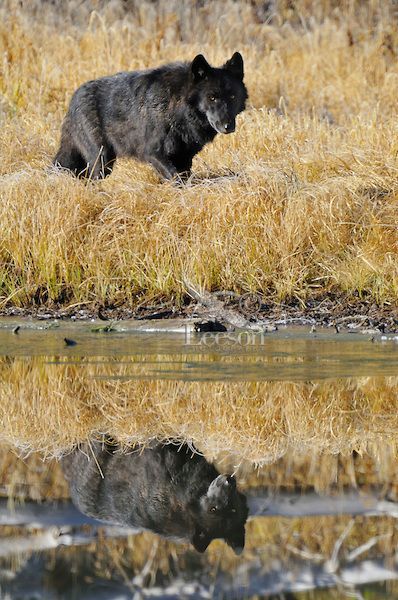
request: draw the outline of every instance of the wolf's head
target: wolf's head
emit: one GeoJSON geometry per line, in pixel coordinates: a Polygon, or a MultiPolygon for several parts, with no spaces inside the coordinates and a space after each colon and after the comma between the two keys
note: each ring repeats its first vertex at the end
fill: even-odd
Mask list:
{"type": "Polygon", "coordinates": [[[245,542],[245,524],[249,513],[245,496],[237,490],[235,476],[219,475],[210,484],[205,494],[200,498],[199,507],[195,529],[191,542],[197,551],[204,552],[213,539],[224,539],[232,548],[236,554],[240,554],[243,550],[245,542]]]}
{"type": "Polygon", "coordinates": [[[243,67],[243,58],[239,52],[235,52],[231,58],[220,68],[212,68],[201,53],[195,57],[191,64],[191,74],[194,92],[193,96],[196,109],[206,116],[211,127],[219,133],[233,133],[236,125],[235,120],[237,115],[244,110],[247,97],[247,91],[243,81],[244,72],[243,67]]]}

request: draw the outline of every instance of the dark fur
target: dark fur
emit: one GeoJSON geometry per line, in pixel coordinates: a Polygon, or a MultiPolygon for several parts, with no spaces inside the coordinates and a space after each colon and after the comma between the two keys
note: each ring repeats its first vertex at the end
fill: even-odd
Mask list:
{"type": "Polygon", "coordinates": [[[100,520],[125,526],[146,528],[162,535],[188,539],[198,552],[204,552],[213,539],[222,538],[239,554],[243,549],[245,541],[245,524],[248,514],[245,496],[237,490],[234,476],[220,475],[216,469],[201,456],[192,452],[187,445],[161,444],[128,454],[121,453],[119,448],[108,444],[93,443],[83,449],[78,449],[62,459],[62,466],[70,485],[70,491],[73,502],[84,514],[100,520]]]}
{"type": "Polygon", "coordinates": [[[230,133],[235,130],[235,117],[244,110],[247,93],[243,81],[243,59],[238,52],[220,68],[212,68],[201,54],[196,56],[192,63],[174,63],[146,71],[124,72],[84,83],[74,94],[62,126],[61,143],[53,164],[69,170],[81,177],[102,178],[110,174],[117,157],[127,156],[151,163],[163,177],[170,179],[177,176],[187,177],[190,173],[193,157],[209,142],[213,140],[217,132],[230,133]]]}

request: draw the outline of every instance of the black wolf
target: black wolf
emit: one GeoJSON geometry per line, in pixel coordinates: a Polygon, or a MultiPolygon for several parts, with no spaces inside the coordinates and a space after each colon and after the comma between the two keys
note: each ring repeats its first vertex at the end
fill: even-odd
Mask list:
{"type": "Polygon", "coordinates": [[[95,442],[78,449],[61,459],[63,470],[69,482],[72,500],[79,510],[87,515],[103,521],[125,526],[146,528],[164,536],[188,539],[197,551],[204,552],[213,539],[223,538],[238,555],[243,550],[245,542],[245,524],[248,514],[248,510],[245,496],[237,490],[235,477],[227,475],[220,475],[213,465],[209,464],[204,457],[192,452],[188,445],[160,444],[127,454],[121,452],[118,446],[95,442]]]}
{"type": "Polygon", "coordinates": [[[62,128],[60,148],[54,160],[55,165],[68,169],[80,177],[103,178],[111,173],[116,158],[122,156],[133,157],[151,164],[166,179],[189,176],[194,156],[219,133],[227,134],[235,131],[235,117],[244,110],[247,93],[243,80],[243,58],[237,51],[221,68],[212,68],[202,55],[197,55],[191,63],[173,63],[146,71],[124,72],[87,82],[77,89],[72,98],[62,128]]]}

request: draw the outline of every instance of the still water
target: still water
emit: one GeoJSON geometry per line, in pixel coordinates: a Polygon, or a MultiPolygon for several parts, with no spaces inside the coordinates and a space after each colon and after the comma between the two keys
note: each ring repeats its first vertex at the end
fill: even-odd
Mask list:
{"type": "Polygon", "coordinates": [[[194,333],[190,323],[172,321],[159,323],[75,323],[2,320],[0,324],[0,414],[3,432],[0,450],[0,524],[0,589],[2,598],[221,598],[398,598],[397,527],[398,339],[375,331],[286,329],[270,332],[194,333]]]}
{"type": "Polygon", "coordinates": [[[226,333],[194,333],[192,325],[168,320],[156,326],[151,322],[113,324],[96,323],[30,322],[20,322],[0,318],[0,354],[17,357],[54,356],[54,360],[72,364],[83,357],[92,364],[106,361],[114,365],[116,378],[118,365],[123,363],[123,357],[130,357],[131,371],[123,377],[157,379],[170,379],[200,381],[232,380],[273,381],[299,381],[330,378],[398,375],[398,335],[369,331],[342,331],[338,334],[334,331],[323,329],[313,332],[308,328],[285,328],[272,332],[249,331],[226,333]],[[64,339],[71,340],[68,346],[64,339]],[[18,333],[13,333],[19,325],[18,333]],[[112,329],[106,333],[106,327],[112,329]]]}

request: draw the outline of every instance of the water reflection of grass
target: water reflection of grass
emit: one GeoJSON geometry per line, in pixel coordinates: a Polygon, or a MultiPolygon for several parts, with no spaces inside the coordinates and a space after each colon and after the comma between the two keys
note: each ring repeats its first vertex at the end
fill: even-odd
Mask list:
{"type": "MultiPolygon", "coordinates": [[[[121,577],[122,572],[128,572],[131,576],[140,572],[151,559],[150,577],[158,580],[169,573],[192,571],[196,568],[206,569],[213,574],[218,571],[233,574],[241,562],[224,543],[215,540],[203,558],[193,551],[190,546],[162,539],[147,531],[124,539],[107,539],[106,544],[100,531],[98,541],[88,544],[84,550],[76,548],[61,548],[47,553],[49,565],[59,562],[68,565],[67,572],[78,572],[85,569],[94,576],[102,575],[108,578],[121,577]]],[[[266,567],[274,560],[280,560],[287,565],[289,561],[300,559],[321,563],[331,557],[336,543],[351,520],[349,516],[327,516],[314,518],[254,518],[247,523],[245,561],[259,561],[266,567]]],[[[0,490],[15,502],[28,498],[38,500],[67,498],[68,490],[57,462],[43,462],[40,455],[33,453],[23,460],[17,457],[10,447],[2,446],[0,450],[0,490]]],[[[335,487],[343,487],[349,483],[350,458],[310,455],[300,457],[291,454],[255,474],[240,476],[240,486],[268,485],[272,488],[295,486],[304,489],[317,483],[333,483],[335,487]],[[327,468],[334,476],[333,482],[326,476],[327,468]],[[340,464],[340,469],[334,470],[332,464],[340,464]],[[314,476],[319,470],[322,475],[314,476]]],[[[352,521],[352,527],[344,540],[340,557],[345,557],[352,551],[374,537],[375,543],[361,555],[361,559],[393,556],[398,540],[396,520],[390,517],[355,517],[352,521]]],[[[358,457],[352,467],[362,485],[367,484],[383,483],[397,475],[395,465],[391,462],[389,472],[384,474],[384,481],[372,460],[358,457]]],[[[19,536],[24,532],[18,527],[2,527],[0,537],[19,536]]],[[[10,560],[0,559],[0,565],[5,566],[10,565],[10,560]]],[[[17,567],[20,561],[15,558],[11,562],[17,567]]]]}
{"type": "MultiPolygon", "coordinates": [[[[367,453],[376,458],[391,453],[395,456],[398,427],[398,378],[365,378],[319,382],[255,382],[211,383],[106,379],[107,374],[115,374],[115,365],[112,361],[99,364],[49,364],[38,358],[29,359],[3,359],[0,363],[0,415],[2,426],[2,440],[26,450],[39,450],[48,455],[57,454],[88,438],[105,432],[126,443],[145,442],[153,438],[162,439],[176,438],[192,440],[210,459],[223,452],[232,453],[238,462],[245,460],[259,463],[273,461],[290,451],[299,452],[309,451],[348,454],[354,450],[367,453]]],[[[129,363],[127,359],[116,367],[120,375],[129,373],[129,363]]]]}
{"type": "MultiPolygon", "coordinates": [[[[346,564],[351,553],[373,538],[374,544],[362,550],[360,560],[383,558],[392,564],[398,538],[395,520],[390,518],[357,518],[352,521],[350,531],[344,536],[350,521],[350,517],[324,517],[289,520],[283,519],[257,519],[247,523],[247,542],[243,557],[236,557],[226,545],[219,541],[214,541],[204,555],[197,554],[187,545],[165,540],[146,532],[123,539],[105,539],[100,531],[98,540],[83,548],[59,548],[47,552],[45,556],[47,567],[47,584],[54,587],[71,585],[73,581],[102,578],[110,580],[125,581],[146,572],[143,581],[144,585],[165,584],[180,576],[190,580],[200,578],[212,581],[221,576],[234,577],[245,568],[262,569],[263,574],[277,564],[282,568],[291,569],[299,575],[300,569],[311,563],[322,565],[332,557],[338,539],[344,537],[338,556],[340,565],[346,564]]],[[[28,554],[18,559],[0,559],[1,567],[17,569],[28,558],[28,554]]],[[[2,537],[21,534],[16,528],[7,528],[2,537]]],[[[398,590],[397,583],[391,583],[391,589],[398,590]]]]}
{"type": "MultiPolygon", "coordinates": [[[[319,493],[338,493],[353,487],[372,494],[378,489],[381,497],[388,495],[391,499],[397,499],[398,475],[396,457],[387,448],[375,458],[366,454],[362,456],[355,455],[329,454],[313,451],[300,454],[294,451],[288,451],[286,455],[278,460],[259,469],[253,469],[248,462],[243,462],[237,472],[240,487],[253,493],[256,488],[266,488],[272,492],[301,490],[303,492],[314,490],[319,493]]],[[[49,499],[59,500],[69,498],[69,491],[58,462],[54,460],[44,460],[40,453],[32,453],[28,456],[19,457],[15,448],[5,445],[0,445],[0,495],[6,496],[16,502],[28,499],[38,501],[49,499]]],[[[221,472],[233,472],[235,463],[232,457],[222,453],[216,461],[221,472]]]]}

